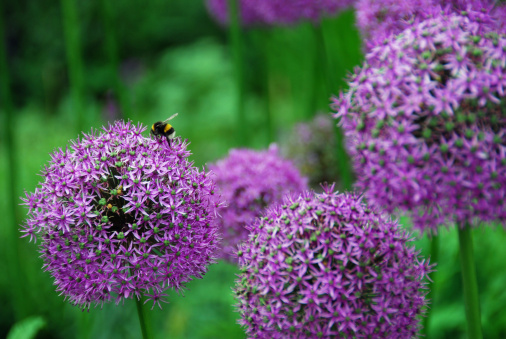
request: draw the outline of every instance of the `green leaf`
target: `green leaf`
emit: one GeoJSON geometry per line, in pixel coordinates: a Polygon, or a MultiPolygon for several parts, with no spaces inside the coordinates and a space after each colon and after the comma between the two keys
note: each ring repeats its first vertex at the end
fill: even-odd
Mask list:
{"type": "Polygon", "coordinates": [[[13,325],[8,334],[6,339],[28,339],[35,338],[36,334],[42,329],[46,326],[46,322],[44,318],[40,316],[32,316],[20,321],[13,325]]]}

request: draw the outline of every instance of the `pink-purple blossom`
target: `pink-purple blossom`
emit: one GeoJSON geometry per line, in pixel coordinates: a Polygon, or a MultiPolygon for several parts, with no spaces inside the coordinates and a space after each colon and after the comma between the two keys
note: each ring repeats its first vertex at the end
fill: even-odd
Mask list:
{"type": "Polygon", "coordinates": [[[473,15],[440,12],[429,19],[412,25],[397,36],[393,36],[367,54],[365,62],[349,79],[349,90],[333,100],[333,106],[347,137],[347,147],[354,161],[358,189],[367,191],[367,199],[388,211],[409,211],[417,228],[436,232],[439,225],[449,225],[455,222],[462,226],[467,223],[477,225],[481,222],[506,221],[505,197],[506,191],[506,35],[489,29],[494,17],[478,19],[473,15]]]}
{"type": "Polygon", "coordinates": [[[220,218],[216,220],[223,238],[222,244],[223,248],[221,257],[231,261],[235,259],[233,255],[237,248],[237,244],[247,239],[249,231],[244,227],[262,213],[266,207],[273,203],[280,201],[285,194],[292,193],[299,193],[307,189],[307,179],[301,175],[297,169],[291,162],[280,157],[276,146],[272,145],[268,150],[258,151],[247,149],[232,149],[226,157],[209,166],[215,175],[217,191],[228,206],[224,206],[219,209],[220,218]]]}
{"type": "Polygon", "coordinates": [[[28,218],[21,231],[32,240],[39,240],[44,269],[50,272],[60,293],[73,304],[86,308],[93,304],[100,304],[115,299],[117,304],[128,298],[145,296],[159,306],[168,288],[181,289],[194,277],[201,278],[215,258],[219,238],[214,222],[219,201],[214,192],[214,184],[208,173],[193,166],[188,157],[187,143],[176,137],[170,147],[164,138],[146,138],[142,136],[145,126],[117,121],[112,125],[82,136],[65,148],[54,152],[49,163],[42,171],[42,180],[34,192],[27,193],[23,200],[28,209],[28,218]]]}
{"type": "Polygon", "coordinates": [[[396,35],[412,25],[414,21],[419,22],[436,14],[444,10],[447,14],[452,12],[459,13],[465,12],[469,17],[484,24],[492,25],[493,28],[504,32],[506,28],[506,5],[492,0],[414,0],[410,1],[388,0],[357,0],[355,4],[357,20],[357,25],[364,39],[366,49],[370,49],[382,43],[392,34],[396,35]]]}
{"type": "MultiPolygon", "coordinates": [[[[309,0],[237,0],[240,11],[240,16],[241,24],[245,26],[264,26],[285,25],[294,24],[300,21],[309,20],[317,23],[323,16],[332,16],[341,11],[351,6],[354,0],[318,0],[320,1],[309,0]]],[[[228,7],[227,0],[207,0],[207,6],[209,11],[216,20],[222,24],[227,25],[229,21],[228,7]]]]}
{"type": "Polygon", "coordinates": [[[237,253],[241,268],[234,292],[238,302],[236,306],[241,316],[240,323],[245,327],[248,338],[414,338],[421,327],[419,321],[427,306],[425,279],[432,268],[410,244],[410,237],[398,224],[365,204],[360,196],[332,192],[334,187],[326,187],[322,194],[306,192],[298,196],[293,195],[282,202],[268,207],[265,213],[248,226],[251,233],[247,241],[241,244],[237,253]]]}
{"type": "Polygon", "coordinates": [[[283,152],[288,159],[292,160],[303,175],[307,176],[311,187],[319,190],[321,183],[334,182],[339,178],[339,171],[337,167],[335,131],[335,122],[329,114],[318,113],[312,120],[295,125],[284,145],[283,152]]]}

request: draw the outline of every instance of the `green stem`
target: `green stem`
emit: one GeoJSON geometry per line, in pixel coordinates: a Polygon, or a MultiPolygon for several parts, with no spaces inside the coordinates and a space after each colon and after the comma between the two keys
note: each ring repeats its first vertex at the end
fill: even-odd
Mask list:
{"type": "Polygon", "coordinates": [[[9,69],[7,60],[6,35],[5,31],[3,2],[0,1],[0,102],[2,106],[3,119],[2,128],[3,139],[5,146],[7,165],[6,163],[7,174],[5,180],[7,188],[7,219],[11,227],[5,227],[6,238],[11,239],[2,249],[4,258],[9,258],[7,267],[8,271],[9,281],[16,282],[12,284],[12,288],[14,299],[14,308],[16,319],[20,320],[28,315],[24,294],[25,285],[19,283],[26,280],[22,278],[22,266],[19,254],[19,234],[17,230],[20,222],[16,212],[18,208],[16,197],[17,197],[16,188],[18,168],[18,164],[16,154],[16,144],[12,134],[16,129],[13,119],[14,113],[10,84],[9,69]]]}
{"type": "MultiPolygon", "coordinates": [[[[321,30],[321,27],[311,24],[312,29],[315,42],[315,45],[313,57],[312,84],[312,90],[311,97],[309,101],[309,106],[306,113],[306,117],[309,121],[314,117],[316,112],[320,109],[320,101],[322,97],[320,93],[322,89],[319,85],[321,80],[324,73],[323,67],[321,62],[322,58],[322,49],[320,34],[317,30],[321,30]]],[[[326,75],[324,78],[324,90],[327,94],[328,86],[328,81],[326,75]]]]}
{"type": "Polygon", "coordinates": [[[464,296],[466,316],[468,329],[468,338],[473,339],[482,339],[482,332],[478,288],[473,251],[472,236],[470,225],[466,223],[463,228],[459,228],[458,232],[459,236],[460,256],[462,275],[463,290],[464,296]]]}
{"type": "Polygon", "coordinates": [[[122,115],[129,117],[130,115],[130,107],[127,92],[124,85],[121,80],[119,72],[119,66],[118,47],[114,26],[115,28],[114,21],[115,21],[113,8],[112,9],[110,0],[101,0],[101,11],[103,20],[105,37],[104,46],[105,52],[107,56],[109,65],[109,79],[113,86],[115,94],[120,103],[122,115]]]}
{"type": "MultiPolygon", "coordinates": [[[[316,43],[316,57],[315,62],[323,67],[315,67],[315,71],[323,73],[323,78],[325,82],[325,92],[327,93],[327,97],[330,97],[330,94],[337,91],[335,78],[334,69],[333,65],[331,65],[330,60],[328,56],[328,52],[324,34],[322,24],[318,24],[312,25],[316,43]]],[[[342,65],[338,65],[338,68],[342,68],[342,65]]]]}
{"type": "MultiPolygon", "coordinates": [[[[430,326],[431,310],[434,304],[434,297],[435,293],[434,289],[436,285],[435,280],[437,271],[434,271],[429,274],[430,279],[428,285],[428,291],[427,298],[430,302],[431,307],[427,311],[427,312],[423,321],[422,336],[427,337],[429,326],[430,326]]],[[[430,261],[437,264],[439,256],[439,235],[431,235],[433,236],[429,239],[430,243],[430,261]]]]}
{"type": "Polygon", "coordinates": [[[271,98],[270,91],[270,84],[269,69],[270,71],[269,54],[270,39],[271,31],[261,31],[260,34],[259,44],[261,49],[263,53],[263,62],[262,75],[265,94],[265,121],[267,136],[267,142],[269,146],[274,140],[274,125],[272,117],[271,105],[270,98],[271,98]]]}
{"type": "Polygon", "coordinates": [[[83,63],[81,53],[81,46],[79,28],[79,22],[77,14],[77,10],[75,0],[61,0],[61,7],[62,11],[66,53],[68,66],[69,76],[71,91],[71,95],[74,107],[74,111],[77,116],[77,131],[83,131],[85,123],[84,112],[84,80],[83,63]]]}
{"type": "Polygon", "coordinates": [[[240,146],[246,146],[249,140],[248,126],[246,124],[246,120],[244,108],[245,91],[244,74],[242,36],[240,24],[240,7],[239,0],[227,0],[229,12],[229,37],[232,48],[235,78],[238,93],[237,104],[237,128],[238,136],[237,140],[239,141],[240,146]]]}
{"type": "MultiPolygon", "coordinates": [[[[338,90],[337,83],[334,77],[335,72],[328,57],[324,34],[322,25],[321,24],[317,26],[313,26],[315,34],[317,53],[318,58],[314,61],[323,65],[324,78],[326,82],[325,93],[327,93],[327,97],[330,98],[331,94],[338,90]]],[[[349,190],[352,188],[353,176],[349,158],[344,146],[344,137],[341,129],[336,126],[334,129],[335,130],[336,150],[336,155],[337,167],[339,171],[341,186],[342,190],[349,190]]]]}
{"type": "Polygon", "coordinates": [[[142,298],[138,299],[134,297],[136,301],[137,310],[141,329],[143,339],[147,339],[151,338],[147,324],[146,318],[143,305],[142,298]]]}
{"type": "MultiPolygon", "coordinates": [[[[338,51],[339,51],[338,58],[333,59],[339,64],[339,74],[336,73],[336,77],[340,79],[340,84],[336,83],[337,87],[344,85],[343,79],[346,75],[346,71],[350,69],[358,60],[350,54],[352,51],[350,39],[350,33],[346,34],[334,34],[332,42],[338,51]]],[[[353,21],[353,14],[350,19],[350,16],[346,12],[342,12],[339,16],[336,22],[335,33],[340,32],[345,32],[351,28],[355,25],[353,21]]]]}
{"type": "Polygon", "coordinates": [[[88,339],[92,337],[91,332],[92,328],[91,319],[90,319],[92,315],[88,312],[83,310],[79,315],[78,318],[78,329],[77,338],[80,339],[88,339]]]}
{"type": "Polygon", "coordinates": [[[337,125],[334,127],[335,133],[336,147],[337,167],[339,171],[340,179],[341,186],[343,190],[351,190],[353,183],[353,175],[352,171],[349,157],[345,149],[344,142],[344,136],[342,130],[337,125]]]}

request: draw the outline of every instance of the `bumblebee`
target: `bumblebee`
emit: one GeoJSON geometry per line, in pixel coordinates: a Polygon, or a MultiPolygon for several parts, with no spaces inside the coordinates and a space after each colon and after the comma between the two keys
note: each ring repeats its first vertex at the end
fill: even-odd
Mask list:
{"type": "Polygon", "coordinates": [[[166,122],[172,119],[178,115],[178,113],[176,113],[164,121],[160,121],[156,122],[153,124],[150,132],[155,136],[165,136],[167,140],[169,147],[171,146],[171,141],[175,136],[175,130],[171,124],[170,124],[166,122]]]}

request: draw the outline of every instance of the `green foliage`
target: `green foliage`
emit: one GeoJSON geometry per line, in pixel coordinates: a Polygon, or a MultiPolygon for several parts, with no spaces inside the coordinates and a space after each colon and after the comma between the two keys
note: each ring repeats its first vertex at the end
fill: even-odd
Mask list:
{"type": "MultiPolygon", "coordinates": [[[[13,78],[15,100],[19,105],[36,101],[45,105],[50,113],[57,105],[61,96],[68,93],[65,54],[60,5],[58,1],[43,0],[39,1],[21,0],[7,0],[5,4],[5,18],[13,78]]],[[[170,46],[196,41],[206,35],[224,35],[207,15],[203,2],[182,0],[152,0],[147,2],[138,0],[114,1],[114,11],[117,39],[120,43],[119,54],[122,60],[140,60],[148,62],[156,58],[156,54],[170,46]]],[[[82,48],[87,73],[86,83],[91,96],[102,96],[111,85],[103,81],[107,75],[106,52],[102,42],[105,38],[104,25],[101,17],[100,1],[77,1],[80,30],[83,44],[82,48]]]]}
{"type": "Polygon", "coordinates": [[[231,287],[239,271],[237,267],[221,261],[216,265],[211,266],[210,270],[202,280],[195,280],[188,286],[188,290],[182,295],[171,297],[171,303],[168,307],[168,313],[164,319],[158,318],[158,322],[164,324],[164,332],[167,337],[178,339],[223,338],[244,338],[245,334],[237,323],[239,316],[233,309],[234,300],[231,287]]]}
{"type": "Polygon", "coordinates": [[[42,317],[35,316],[24,319],[22,321],[15,323],[7,336],[7,339],[30,339],[34,338],[37,334],[46,324],[45,320],[42,317]]]}
{"type": "MultiPolygon", "coordinates": [[[[506,254],[506,250],[502,244],[506,241],[506,231],[499,225],[482,225],[481,227],[472,231],[476,267],[481,308],[481,313],[484,338],[506,338],[506,333],[504,305],[506,301],[506,294],[504,287],[506,276],[502,274],[503,268],[502,256],[506,254]]],[[[439,339],[448,338],[465,338],[466,323],[463,300],[460,268],[458,238],[457,230],[453,228],[448,230],[443,228],[439,234],[440,240],[439,261],[437,262],[433,295],[431,322],[426,337],[439,339]]],[[[429,257],[430,247],[429,239],[425,236],[415,241],[415,246],[420,249],[425,257],[429,257]]],[[[404,224],[409,227],[409,220],[403,219],[404,224]]]]}

